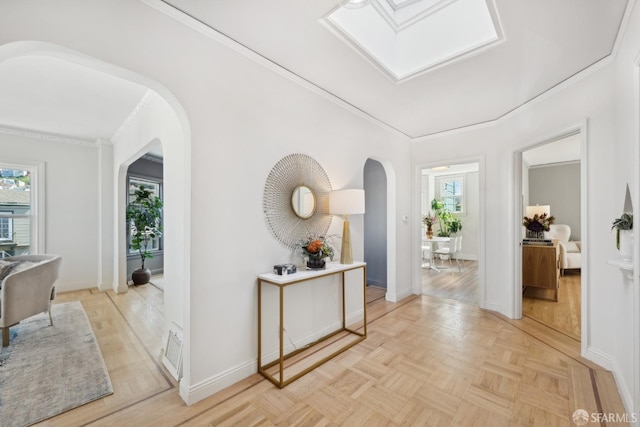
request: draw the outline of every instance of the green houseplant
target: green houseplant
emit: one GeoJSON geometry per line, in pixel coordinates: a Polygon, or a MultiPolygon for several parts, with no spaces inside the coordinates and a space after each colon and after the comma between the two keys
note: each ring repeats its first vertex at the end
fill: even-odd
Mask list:
{"type": "Polygon", "coordinates": [[[156,196],[149,190],[140,185],[135,191],[135,199],[129,203],[126,213],[126,218],[129,224],[130,236],[130,246],[132,250],[137,250],[141,258],[141,267],[132,273],[132,279],[135,285],[148,283],[152,274],[149,269],[145,267],[145,259],[153,257],[149,249],[149,245],[153,239],[161,237],[162,231],[161,217],[163,204],[160,198],[156,196]]]}
{"type": "Polygon", "coordinates": [[[462,229],[462,221],[453,215],[453,213],[446,209],[444,202],[436,199],[433,199],[431,203],[431,207],[435,214],[439,228],[438,235],[440,237],[449,237],[462,229]]]}
{"type": "Polygon", "coordinates": [[[616,247],[621,253],[622,257],[630,257],[629,252],[631,251],[632,241],[631,241],[625,237],[629,236],[633,227],[633,215],[629,213],[623,213],[620,217],[615,219],[612,224],[611,230],[616,229],[616,247]],[[621,250],[621,235],[625,236],[623,244],[621,250]]]}

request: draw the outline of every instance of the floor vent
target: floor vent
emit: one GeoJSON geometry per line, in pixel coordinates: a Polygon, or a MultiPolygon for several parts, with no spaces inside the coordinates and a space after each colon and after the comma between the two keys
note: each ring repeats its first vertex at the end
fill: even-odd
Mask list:
{"type": "Polygon", "coordinates": [[[172,327],[169,331],[167,342],[163,359],[163,363],[177,381],[181,378],[183,343],[183,339],[181,331],[172,327]]]}

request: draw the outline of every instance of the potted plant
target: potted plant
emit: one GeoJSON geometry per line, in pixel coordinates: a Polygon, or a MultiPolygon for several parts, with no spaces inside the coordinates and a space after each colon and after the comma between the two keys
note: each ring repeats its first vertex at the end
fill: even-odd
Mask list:
{"type": "Polygon", "coordinates": [[[308,269],[324,269],[326,264],[325,258],[333,259],[334,252],[332,247],[327,244],[324,237],[310,237],[301,244],[303,254],[308,258],[307,265],[308,269]]]}
{"type": "Polygon", "coordinates": [[[151,275],[150,270],[145,267],[145,259],[153,257],[148,248],[152,240],[161,236],[162,228],[161,220],[162,210],[162,201],[149,190],[140,185],[135,191],[135,200],[129,203],[126,213],[126,218],[129,223],[130,237],[130,245],[131,249],[137,250],[141,258],[141,267],[132,273],[132,280],[135,285],[144,284],[149,282],[151,275]]]}
{"type": "Polygon", "coordinates": [[[623,213],[620,217],[615,219],[612,224],[611,230],[616,229],[616,247],[620,252],[621,256],[626,259],[631,259],[633,251],[633,236],[632,232],[633,222],[633,215],[629,213],[623,213]]]}
{"type": "Polygon", "coordinates": [[[453,213],[446,209],[444,202],[433,199],[431,205],[437,219],[439,227],[438,236],[441,237],[449,237],[462,229],[462,221],[453,215],[453,213]]]}
{"type": "Polygon", "coordinates": [[[535,214],[533,218],[523,217],[523,225],[527,229],[527,238],[544,239],[544,231],[550,231],[550,225],[554,223],[555,219],[555,216],[549,216],[546,212],[541,215],[535,214]]]}

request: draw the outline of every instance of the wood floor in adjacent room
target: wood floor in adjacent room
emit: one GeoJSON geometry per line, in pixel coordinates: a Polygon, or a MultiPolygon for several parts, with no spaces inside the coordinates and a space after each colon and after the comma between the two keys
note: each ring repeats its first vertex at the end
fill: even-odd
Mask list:
{"type": "Polygon", "coordinates": [[[550,297],[549,291],[532,288],[525,289],[523,296],[522,309],[523,315],[538,321],[554,329],[571,337],[576,340],[580,341],[581,337],[581,276],[579,270],[567,270],[564,275],[560,277],[558,293],[558,301],[552,301],[543,299],[535,298],[536,296],[544,298],[550,297]]]}
{"type": "Polygon", "coordinates": [[[111,376],[115,394],[55,417],[40,424],[48,426],[241,426],[262,425],[421,426],[425,425],[492,426],[573,426],[571,416],[578,407],[588,412],[625,413],[611,374],[579,356],[579,343],[532,320],[513,321],[468,304],[425,296],[411,296],[396,304],[378,298],[368,306],[369,338],[281,390],[256,374],[189,408],[180,399],[176,384],[161,365],[161,332],[163,321],[162,292],[152,285],[142,285],[125,294],[92,290],[59,294],[56,303],[80,299],[91,322],[111,376]]]}

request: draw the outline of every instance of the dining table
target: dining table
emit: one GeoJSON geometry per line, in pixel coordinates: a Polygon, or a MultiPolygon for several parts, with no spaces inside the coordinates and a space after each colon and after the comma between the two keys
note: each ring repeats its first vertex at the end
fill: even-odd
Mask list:
{"type": "Polygon", "coordinates": [[[428,244],[429,256],[429,268],[437,272],[441,271],[436,267],[434,262],[433,243],[448,242],[452,241],[450,237],[441,237],[436,236],[429,238],[423,238],[422,243],[423,241],[422,248],[425,251],[428,244]]]}

